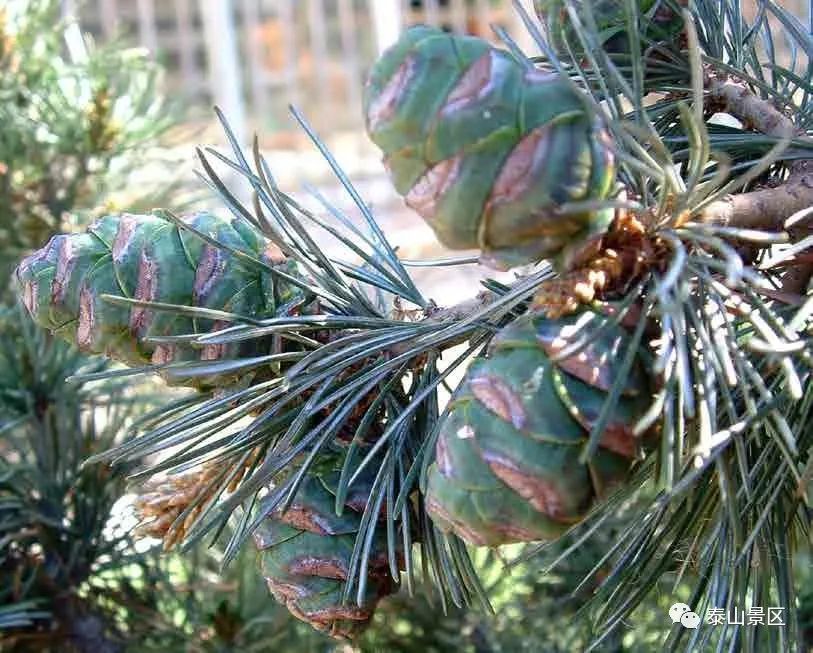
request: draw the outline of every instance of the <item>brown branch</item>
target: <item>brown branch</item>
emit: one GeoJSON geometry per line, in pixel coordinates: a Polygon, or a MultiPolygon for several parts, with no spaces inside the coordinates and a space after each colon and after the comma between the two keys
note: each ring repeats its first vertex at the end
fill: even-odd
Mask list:
{"type": "MultiPolygon", "coordinates": [[[[498,299],[500,295],[488,290],[482,290],[475,297],[448,307],[439,307],[433,302],[424,310],[420,320],[435,323],[450,323],[458,322],[487,307],[498,299]]],[[[398,356],[409,350],[414,343],[408,341],[394,344],[388,351],[392,356],[398,356]]],[[[463,335],[443,342],[443,349],[461,344],[467,340],[467,336],[463,335]]]]}
{"type": "Polygon", "coordinates": [[[792,136],[798,133],[793,121],[777,109],[769,102],[755,95],[745,84],[707,73],[705,84],[710,105],[714,108],[718,107],[740,120],[746,129],[752,129],[769,136],[780,138],[792,136]]]}
{"type": "MultiPolygon", "coordinates": [[[[802,159],[790,164],[790,174],[785,182],[775,187],[761,189],[745,193],[729,195],[705,207],[696,219],[703,222],[743,228],[779,231],[784,230],[787,219],[796,213],[813,206],[813,159],[802,159]]],[[[776,138],[786,138],[805,135],[803,130],[799,130],[790,119],[768,101],[757,96],[743,83],[708,72],[704,81],[711,107],[720,109],[739,119],[746,129],[751,129],[776,138]]],[[[804,292],[813,272],[813,264],[803,263],[787,273],[783,282],[783,290],[792,293],[804,292]]],[[[810,223],[794,229],[796,234],[810,230],[810,223]]]]}
{"type": "MultiPolygon", "coordinates": [[[[784,183],[776,187],[727,196],[705,207],[697,219],[704,222],[744,228],[774,230],[782,230],[788,217],[813,205],[813,175],[808,160],[801,160],[791,165],[791,174],[784,183]]],[[[741,121],[744,127],[778,138],[785,138],[805,135],[794,124],[792,120],[766,100],[756,95],[743,83],[707,72],[705,82],[710,107],[728,113],[741,121]]]]}
{"type": "Polygon", "coordinates": [[[810,161],[805,160],[794,165],[791,174],[783,184],[773,188],[766,188],[745,193],[729,195],[708,205],[695,219],[702,222],[742,228],[780,231],[784,230],[784,223],[792,215],[813,205],[813,172],[810,161]]]}
{"type": "Polygon", "coordinates": [[[424,311],[425,319],[430,319],[434,322],[456,322],[466,318],[472,314],[485,308],[498,298],[497,294],[488,290],[482,290],[474,297],[452,306],[440,308],[433,303],[424,311]]]}

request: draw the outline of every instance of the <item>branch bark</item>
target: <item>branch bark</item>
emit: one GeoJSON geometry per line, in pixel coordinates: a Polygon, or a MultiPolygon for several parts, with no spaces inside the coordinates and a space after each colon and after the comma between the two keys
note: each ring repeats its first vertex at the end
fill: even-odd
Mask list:
{"type": "MultiPolygon", "coordinates": [[[[779,186],[728,196],[709,205],[697,217],[700,221],[742,228],[780,231],[785,229],[785,223],[790,216],[813,206],[813,159],[801,159],[791,164],[788,179],[779,186]]],[[[712,108],[716,106],[740,120],[745,128],[758,131],[766,135],[781,138],[805,136],[804,131],[797,128],[793,121],[766,100],[755,95],[745,84],[708,73],[704,82],[712,108]]],[[[786,273],[783,280],[783,291],[799,294],[805,293],[813,272],[813,263],[803,262],[786,273]]],[[[810,223],[806,219],[807,224],[792,230],[798,232],[810,231],[810,223]]]]}
{"type": "Polygon", "coordinates": [[[744,84],[708,74],[705,83],[708,98],[712,106],[718,106],[731,115],[739,119],[746,129],[753,129],[767,135],[782,138],[799,133],[792,120],[767,101],[755,95],[744,84]]]}
{"type": "Polygon", "coordinates": [[[790,177],[782,184],[774,188],[767,188],[745,193],[729,195],[708,205],[696,219],[702,222],[742,228],[780,231],[784,229],[784,222],[792,215],[813,205],[813,170],[811,170],[811,161],[805,160],[794,165],[790,177]]]}
{"type": "Polygon", "coordinates": [[[454,322],[459,321],[468,317],[472,314],[486,307],[497,299],[497,295],[489,290],[482,290],[475,297],[449,307],[439,307],[433,304],[425,310],[425,318],[431,319],[435,322],[454,322]]]}
{"type": "MultiPolygon", "coordinates": [[[[789,178],[777,187],[730,195],[707,206],[697,218],[699,221],[749,229],[782,230],[788,217],[813,205],[813,161],[805,159],[792,164],[789,178]]],[[[768,101],[757,96],[745,84],[708,73],[705,82],[708,98],[712,107],[720,109],[739,119],[747,129],[753,129],[766,135],[781,138],[805,135],[791,120],[768,101]]]]}

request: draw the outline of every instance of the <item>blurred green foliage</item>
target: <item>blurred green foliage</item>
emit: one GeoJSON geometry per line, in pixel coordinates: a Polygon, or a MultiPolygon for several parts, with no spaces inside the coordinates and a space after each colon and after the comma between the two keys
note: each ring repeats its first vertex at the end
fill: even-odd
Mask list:
{"type": "MultiPolygon", "coordinates": [[[[190,590],[186,600],[175,607],[175,615],[188,636],[186,643],[178,642],[173,651],[229,652],[246,651],[273,651],[281,653],[446,653],[500,653],[527,652],[566,653],[585,650],[597,635],[591,620],[590,597],[605,575],[601,559],[617,539],[634,512],[628,508],[565,557],[561,555],[579,539],[577,532],[524,559],[525,549],[518,544],[495,551],[480,549],[473,551],[473,560],[487,592],[494,613],[442,605],[428,584],[416,578],[412,597],[404,586],[399,594],[382,600],[371,626],[353,646],[337,643],[298,622],[268,596],[256,566],[256,553],[248,546],[220,577],[215,562],[221,555],[217,550],[197,550],[193,558],[174,558],[177,586],[190,590]],[[582,582],[597,567],[596,572],[587,582],[582,582]]],[[[667,612],[674,601],[689,602],[688,584],[682,581],[674,591],[675,573],[666,576],[658,600],[637,611],[633,619],[623,623],[597,650],[608,653],[632,653],[658,651],[673,625],[667,612]]],[[[683,561],[676,558],[673,563],[676,570],[683,561]]]]}
{"type": "MultiPolygon", "coordinates": [[[[89,358],[35,328],[16,306],[0,307],[0,651],[119,651],[138,634],[139,640],[161,621],[159,577],[163,578],[162,561],[138,551],[130,534],[122,529],[111,531],[110,516],[125,489],[128,467],[82,465],[87,458],[121,441],[133,419],[144,409],[144,398],[134,394],[131,384],[116,382],[90,385],[65,383],[65,378],[79,371],[99,371],[109,363],[89,358]]],[[[32,0],[0,6],[0,289],[5,289],[13,263],[56,233],[70,227],[72,210],[94,207],[121,179],[121,175],[142,162],[146,149],[169,125],[171,116],[156,86],[160,71],[141,52],[114,46],[90,49],[79,32],[62,23],[58,0],[32,0]]]]}
{"type": "Polygon", "coordinates": [[[157,87],[160,70],[141,50],[125,49],[118,42],[99,48],[88,46],[77,27],[62,23],[59,0],[32,0],[0,9],[0,141],[0,273],[7,277],[11,265],[30,250],[43,244],[50,236],[70,226],[70,210],[93,207],[116,183],[121,183],[120,173],[132,167],[171,123],[172,114],[157,87]]]}
{"type": "Polygon", "coordinates": [[[93,386],[65,383],[65,379],[80,370],[99,371],[109,365],[103,360],[91,360],[34,327],[20,309],[9,308],[0,316],[0,641],[12,651],[83,650],[116,651],[125,634],[114,628],[107,614],[109,601],[143,610],[153,602],[152,588],[146,585],[143,592],[133,591],[120,562],[143,565],[147,562],[137,555],[127,532],[108,532],[111,511],[124,489],[128,469],[123,466],[82,466],[87,458],[119,441],[141,407],[142,400],[120,381],[93,386]],[[94,584],[93,578],[107,569],[113,570],[118,580],[114,588],[94,584]],[[92,583],[85,592],[79,590],[87,583],[92,583]]]}

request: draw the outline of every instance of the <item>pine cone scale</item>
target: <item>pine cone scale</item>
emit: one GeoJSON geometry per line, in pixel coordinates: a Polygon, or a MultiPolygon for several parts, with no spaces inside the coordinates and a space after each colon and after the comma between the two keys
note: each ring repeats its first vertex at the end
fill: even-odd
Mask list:
{"type": "Polygon", "coordinates": [[[398,68],[384,87],[376,99],[370,106],[368,110],[368,120],[371,128],[376,129],[395,117],[398,105],[402,102],[403,96],[408,89],[410,83],[415,76],[415,57],[408,57],[398,68]]]}
{"type": "MultiPolygon", "coordinates": [[[[607,392],[619,374],[619,367],[626,341],[623,334],[611,331],[586,344],[577,354],[556,360],[556,366],[571,376],[590,386],[607,392]]],[[[570,319],[566,318],[557,321],[541,322],[537,334],[537,340],[549,358],[556,359],[571,343],[571,337],[577,330],[580,320],[579,316],[570,319]]],[[[641,394],[641,390],[646,384],[644,376],[639,367],[635,366],[630,371],[622,393],[631,397],[641,394]]]]}
{"type": "Polygon", "coordinates": [[[434,220],[439,209],[440,200],[459,178],[462,161],[462,156],[458,156],[440,162],[427,170],[423,176],[414,184],[405,197],[406,204],[412,208],[428,221],[434,220]]]}
{"type": "Polygon", "coordinates": [[[523,471],[511,461],[501,456],[487,452],[483,452],[483,458],[497,477],[524,499],[537,511],[556,521],[567,521],[566,516],[567,511],[561,494],[553,484],[523,471]]]}
{"type": "Polygon", "coordinates": [[[66,236],[64,246],[58,249],[58,254],[56,264],[56,272],[54,282],[51,289],[51,302],[54,304],[61,304],[65,301],[67,285],[64,281],[72,276],[72,269],[80,258],[79,253],[75,251],[73,244],[66,236]]]}
{"type": "Polygon", "coordinates": [[[81,349],[90,349],[92,345],[94,328],[96,323],[93,302],[93,296],[89,288],[83,287],[80,293],[80,302],[78,320],[76,330],[76,338],[77,346],[81,349]]]}
{"type": "MultiPolygon", "coordinates": [[[[627,17],[623,3],[616,0],[600,0],[591,2],[592,12],[597,24],[601,47],[609,54],[632,56],[627,28],[627,17]]],[[[648,46],[650,41],[668,43],[677,39],[683,27],[682,16],[663,0],[640,0],[639,7],[640,14],[638,20],[641,31],[639,37],[644,51],[648,46]]],[[[582,45],[571,22],[564,0],[534,0],[534,8],[541,22],[545,25],[549,41],[562,58],[568,56],[566,44],[567,42],[578,56],[582,54],[582,45]]],[[[678,5],[687,6],[686,0],[676,0],[678,5]]],[[[575,2],[575,6],[578,11],[582,2],[575,2]]]]}
{"type": "MultiPolygon", "coordinates": [[[[142,252],[138,266],[137,279],[132,298],[144,302],[155,302],[158,297],[158,273],[155,262],[146,252],[142,252]]],[[[130,310],[129,328],[132,335],[139,338],[143,337],[148,331],[155,313],[146,307],[136,306],[130,310]]]]}
{"type": "Polygon", "coordinates": [[[440,110],[441,116],[452,116],[462,109],[475,103],[493,87],[492,78],[492,70],[499,60],[495,52],[490,51],[479,58],[464,72],[450,92],[440,110]]]}
{"type": "Polygon", "coordinates": [[[487,408],[518,429],[523,429],[527,420],[527,416],[520,398],[515,394],[509,385],[505,383],[497,376],[484,374],[475,376],[470,382],[472,394],[487,408]]]}
{"type": "Polygon", "coordinates": [[[306,555],[304,555],[290,562],[288,569],[289,573],[296,575],[318,576],[319,577],[340,580],[347,580],[348,572],[343,560],[336,558],[318,558],[306,555]]]}
{"type": "Polygon", "coordinates": [[[534,185],[533,173],[539,168],[540,162],[546,159],[551,146],[551,140],[553,132],[551,125],[547,124],[536,128],[522,138],[510,153],[501,167],[500,173],[496,178],[487,205],[488,212],[495,212],[499,205],[515,201],[528,192],[534,185]]]}

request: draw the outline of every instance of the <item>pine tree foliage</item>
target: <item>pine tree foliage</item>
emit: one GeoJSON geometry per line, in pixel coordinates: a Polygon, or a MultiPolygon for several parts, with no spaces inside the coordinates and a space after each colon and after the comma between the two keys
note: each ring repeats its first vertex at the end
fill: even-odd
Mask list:
{"type": "MultiPolygon", "coordinates": [[[[404,592],[382,603],[371,627],[358,641],[358,647],[363,653],[381,651],[404,653],[423,651],[439,653],[452,649],[467,653],[509,653],[517,651],[561,653],[585,650],[601,632],[598,625],[583,617],[582,609],[600,581],[596,578],[584,583],[584,578],[613,544],[640,507],[633,501],[603,523],[603,528],[572,551],[573,538],[565,537],[551,543],[545,553],[526,560],[516,558],[518,547],[505,547],[497,550],[480,548],[472,552],[472,560],[494,608],[494,614],[452,607],[446,615],[439,616],[436,605],[420,596],[432,590],[421,585],[417,587],[418,601],[404,592]]],[[[671,583],[663,579],[658,602],[635,614],[626,628],[616,630],[601,648],[609,653],[627,653],[656,650],[668,630],[661,616],[677,598],[685,601],[685,586],[677,596],[671,593],[671,583]]]]}
{"type": "MultiPolygon", "coordinates": [[[[697,0],[686,7],[664,0],[685,22],[680,38],[660,41],[641,25],[649,16],[636,0],[622,2],[627,48],[602,50],[602,18],[589,2],[559,2],[568,29],[546,36],[551,22],[519,12],[543,55],[529,60],[507,34],[499,32],[516,64],[554,75],[580,97],[605,130],[617,166],[616,189],[610,196],[564,201],[555,208],[564,216],[614,210],[615,218],[596,246],[564,264],[540,263],[508,286],[487,279],[475,300],[441,309],[419,291],[364,201],[302,116],[293,112],[353,199],[363,220],[362,227],[317,195],[325,210],[317,216],[275,184],[272,166],[256,147],[246,154],[225,126],[233,151],[199,150],[208,181],[237,219],[254,226],[297,266],[302,300],[317,309],[243,320],[239,315],[222,316],[230,325],[215,332],[173,334],[191,348],[286,339],[297,342],[301,356],[280,366],[277,375],[241,388],[206,390],[154,413],[135,439],[97,458],[125,463],[174,448],[173,452],[138,472],[140,477],[209,465],[219,473],[200,475],[195,492],[166,531],[190,545],[216,537],[233,524],[224,557],[228,563],[271,516],[293,508],[313,474],[339,451],[338,477],[332,491],[338,516],[353,490],[372,474],[352,550],[340,577],[344,604],[364,606],[383,538],[391,576],[412,590],[418,573],[433,586],[440,606],[489,606],[460,530],[432,520],[427,510],[426,477],[454,403],[444,403],[449,376],[489,350],[502,328],[529,312],[544,320],[590,303],[593,317],[559,334],[562,344],[553,361],[583,360],[591,345],[621,325],[630,333],[594,419],[587,421],[578,461],[594,465],[610,421],[619,409],[637,354],[651,359],[652,398],[644,415],[636,415],[633,434],[655,431],[655,445],[635,462],[629,479],[569,530],[574,553],[628,500],[642,492],[646,500],[581,585],[595,588],[584,611],[596,626],[590,649],[600,649],[665,579],[691,586],[688,602],[701,616],[710,607],[779,606],[787,617],[784,627],[728,625],[687,629],[675,624],[661,650],[792,651],[800,637],[794,581],[795,553],[809,547],[811,452],[811,311],[810,283],[811,115],[810,57],[813,39],[798,18],[773,1],[760,1],[750,22],[738,0],[697,0]],[[253,195],[247,206],[225,185],[216,166],[241,175],[253,195]],[[322,230],[345,255],[327,256],[310,231],[322,230]],[[790,49],[789,63],[777,56],[780,40],[790,49]]],[[[204,308],[112,296],[89,282],[85,288],[114,310],[129,305],[201,319],[211,317],[204,308]]],[[[427,183],[438,195],[461,181],[456,174],[430,175],[427,183]]],[[[511,413],[512,395],[500,394],[483,403],[494,414],[511,413]]],[[[410,86],[409,67],[390,89],[393,107],[410,86]]],[[[458,436],[479,438],[490,432],[483,417],[458,436]]],[[[518,444],[503,456],[510,464],[523,458],[518,444]]],[[[517,495],[532,501],[538,488],[521,485],[517,495]]],[[[273,271],[263,260],[245,261],[259,271],[273,271]]],[[[240,364],[239,357],[217,361],[222,368],[240,364]]],[[[188,229],[211,245],[216,240],[188,229]]]]}
{"type": "MultiPolygon", "coordinates": [[[[87,457],[121,443],[136,416],[146,408],[146,397],[137,396],[129,384],[110,382],[65,386],[65,378],[79,371],[111,369],[107,361],[90,358],[36,328],[17,306],[0,307],[0,648],[5,651],[121,651],[131,640],[163,650],[177,635],[160,614],[171,592],[163,559],[138,551],[133,537],[110,520],[116,503],[126,489],[127,465],[106,468],[82,466],[87,457]]],[[[118,43],[97,50],[61,20],[61,3],[55,0],[36,0],[0,6],[0,253],[0,286],[4,302],[12,265],[48,237],[80,220],[67,212],[92,208],[120,175],[127,173],[140,158],[141,149],[166,128],[171,117],[155,87],[159,70],[138,51],[125,49],[118,43]]]]}
{"type": "Polygon", "coordinates": [[[220,569],[221,548],[198,547],[189,553],[160,555],[160,565],[149,559],[148,572],[135,575],[135,581],[149,583],[154,595],[153,610],[148,612],[127,608],[120,612],[121,623],[126,624],[134,618],[149,620],[144,630],[138,633],[138,639],[129,641],[126,649],[145,653],[261,653],[270,649],[283,653],[304,651],[338,653],[340,644],[292,617],[285,607],[270,599],[263,579],[257,572],[256,552],[248,548],[243,549],[227,569],[220,569]]]}
{"type": "MultiPolygon", "coordinates": [[[[140,401],[124,383],[113,381],[95,385],[65,386],[64,379],[82,368],[100,371],[110,366],[104,359],[90,359],[35,327],[21,309],[3,309],[0,325],[0,560],[0,643],[8,651],[121,651],[127,641],[141,637],[160,622],[157,603],[165,573],[156,557],[138,553],[132,535],[125,530],[109,531],[112,509],[125,490],[129,465],[84,467],[84,459],[119,443],[138,412],[140,401]]],[[[160,640],[166,634],[157,629],[150,637],[160,640]]]]}
{"type": "Polygon", "coordinates": [[[124,159],[131,157],[168,128],[172,116],[157,89],[159,69],[138,50],[126,49],[116,42],[102,48],[89,47],[79,33],[69,30],[61,16],[61,3],[56,0],[35,0],[0,9],[0,120],[4,126],[0,139],[0,246],[5,261],[4,278],[18,259],[66,227],[67,212],[93,207],[113,180],[124,159]]]}

